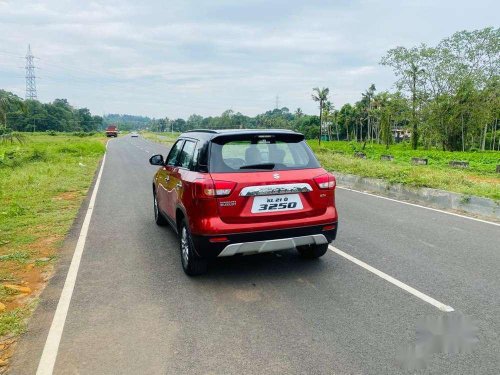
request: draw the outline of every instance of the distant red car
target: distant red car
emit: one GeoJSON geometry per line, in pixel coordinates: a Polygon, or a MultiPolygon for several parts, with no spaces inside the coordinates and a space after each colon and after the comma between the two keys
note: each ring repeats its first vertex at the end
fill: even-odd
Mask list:
{"type": "Polygon", "coordinates": [[[113,125],[109,125],[106,129],[106,136],[109,137],[117,137],[118,135],[118,130],[117,126],[113,125]]]}
{"type": "Polygon", "coordinates": [[[316,258],[325,254],[329,243],[336,238],[338,218],[335,203],[336,178],[323,169],[306,143],[302,134],[284,130],[199,130],[183,133],[172,147],[166,159],[161,154],[150,157],[150,163],[161,167],[156,173],[153,180],[154,214],[157,225],[170,223],[180,237],[180,250],[183,269],[189,276],[206,272],[208,258],[275,251],[295,248],[305,258],[316,258]]]}

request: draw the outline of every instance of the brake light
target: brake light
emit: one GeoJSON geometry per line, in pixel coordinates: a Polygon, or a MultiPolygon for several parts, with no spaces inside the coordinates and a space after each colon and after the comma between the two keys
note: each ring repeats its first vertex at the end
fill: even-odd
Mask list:
{"type": "Polygon", "coordinates": [[[208,198],[229,196],[236,185],[236,182],[213,180],[204,179],[200,179],[195,181],[196,185],[196,194],[198,198],[208,198]]]}
{"type": "Polygon", "coordinates": [[[331,174],[330,173],[326,173],[318,176],[314,178],[315,183],[317,184],[320,189],[334,189],[336,186],[336,181],[335,177],[331,174]]]}

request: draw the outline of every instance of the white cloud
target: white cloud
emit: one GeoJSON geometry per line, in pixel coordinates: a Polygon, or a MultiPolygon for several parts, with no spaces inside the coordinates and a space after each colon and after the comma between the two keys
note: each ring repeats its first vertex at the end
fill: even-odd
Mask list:
{"type": "Polygon", "coordinates": [[[360,94],[373,82],[379,90],[391,88],[393,80],[390,70],[377,64],[385,50],[396,45],[411,45],[425,42],[432,44],[458,30],[480,28],[495,24],[499,5],[492,0],[480,0],[470,3],[464,0],[435,2],[429,1],[376,1],[366,0],[329,2],[318,0],[303,2],[291,0],[265,1],[155,1],[138,2],[130,0],[77,2],[57,1],[0,0],[0,87],[10,89],[22,96],[24,92],[24,72],[20,69],[28,42],[37,56],[39,97],[45,101],[64,96],[76,105],[89,107],[93,112],[127,112],[154,116],[185,117],[194,112],[206,115],[218,114],[229,107],[250,114],[260,113],[274,106],[274,96],[279,93],[281,104],[293,109],[300,106],[307,112],[316,112],[316,106],[310,99],[311,87],[329,86],[336,106],[359,99],[360,94]]]}

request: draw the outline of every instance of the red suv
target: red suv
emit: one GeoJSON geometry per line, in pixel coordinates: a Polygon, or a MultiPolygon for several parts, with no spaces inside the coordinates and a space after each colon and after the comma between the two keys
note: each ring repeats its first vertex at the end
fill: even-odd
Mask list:
{"type": "Polygon", "coordinates": [[[285,130],[197,130],[183,133],[172,147],[166,159],[161,154],[150,157],[150,164],[161,166],[153,178],[154,215],[157,225],[169,223],[180,236],[180,250],[183,269],[189,276],[206,272],[208,258],[284,250],[296,248],[303,257],[316,258],[325,254],[329,244],[336,236],[338,219],[335,204],[335,177],[323,169],[306,143],[302,134],[285,130]]]}

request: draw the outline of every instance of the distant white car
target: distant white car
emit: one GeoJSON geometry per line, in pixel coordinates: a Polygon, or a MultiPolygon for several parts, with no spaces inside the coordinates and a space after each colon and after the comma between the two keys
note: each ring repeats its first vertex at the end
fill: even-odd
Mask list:
{"type": "Polygon", "coordinates": [[[140,135],[136,132],[132,132],[131,135],[131,137],[137,137],[140,135]]]}

